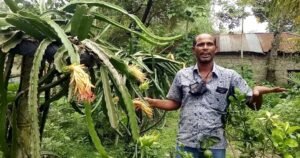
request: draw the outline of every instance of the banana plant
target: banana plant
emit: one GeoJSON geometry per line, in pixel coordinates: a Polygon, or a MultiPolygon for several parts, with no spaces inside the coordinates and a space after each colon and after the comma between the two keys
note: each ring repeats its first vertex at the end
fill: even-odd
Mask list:
{"type": "Polygon", "coordinates": [[[122,114],[119,109],[125,112],[127,118],[126,122],[130,128],[126,130],[128,135],[132,136],[133,140],[137,141],[141,132],[146,131],[150,127],[145,125],[149,120],[138,123],[137,117],[132,101],[134,97],[153,96],[159,94],[162,98],[165,94],[165,88],[169,86],[168,77],[172,76],[180,67],[180,63],[152,53],[140,52],[130,55],[126,54],[123,50],[113,46],[96,34],[102,23],[122,29],[145,41],[159,46],[166,45],[182,36],[166,37],[161,37],[154,34],[145,27],[138,17],[115,5],[102,1],[73,1],[56,10],[46,10],[45,1],[39,1],[39,11],[30,11],[20,7],[11,0],[4,0],[12,13],[0,13],[0,96],[1,100],[0,115],[0,148],[5,157],[40,157],[40,143],[47,116],[51,103],[67,94],[69,102],[76,111],[81,111],[78,104],[84,104],[87,123],[92,140],[101,156],[108,157],[107,153],[95,131],[91,114],[91,106],[97,107],[104,101],[111,127],[115,129],[118,134],[122,135],[119,125],[122,114]],[[22,68],[20,76],[20,85],[14,98],[9,100],[6,91],[9,84],[8,80],[11,75],[15,54],[20,54],[22,58],[22,68]],[[105,8],[122,15],[126,16],[128,21],[135,23],[141,31],[137,31],[129,28],[124,24],[101,12],[105,8]],[[152,83],[152,89],[144,93],[137,87],[145,82],[148,77],[147,82],[152,83]],[[112,97],[119,97],[119,102],[115,104],[112,97]],[[59,89],[58,93],[52,89],[59,89]],[[116,104],[121,106],[118,110],[116,104]],[[8,115],[9,110],[12,114],[8,115]]]}

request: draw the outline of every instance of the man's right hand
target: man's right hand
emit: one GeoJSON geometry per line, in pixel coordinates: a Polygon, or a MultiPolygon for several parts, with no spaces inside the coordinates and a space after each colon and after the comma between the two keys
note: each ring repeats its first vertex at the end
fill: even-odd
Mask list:
{"type": "Polygon", "coordinates": [[[164,100],[160,99],[154,99],[146,97],[145,96],[145,101],[147,101],[152,108],[156,108],[169,111],[174,110],[176,110],[180,108],[180,103],[177,102],[173,100],[167,99],[164,100]]]}

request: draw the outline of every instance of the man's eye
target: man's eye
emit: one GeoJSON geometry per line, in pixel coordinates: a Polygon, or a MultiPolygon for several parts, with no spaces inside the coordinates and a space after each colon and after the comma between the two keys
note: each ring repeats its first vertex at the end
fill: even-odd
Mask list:
{"type": "Polygon", "coordinates": [[[203,47],[205,45],[203,43],[199,43],[198,45],[197,43],[197,47],[203,47]]]}

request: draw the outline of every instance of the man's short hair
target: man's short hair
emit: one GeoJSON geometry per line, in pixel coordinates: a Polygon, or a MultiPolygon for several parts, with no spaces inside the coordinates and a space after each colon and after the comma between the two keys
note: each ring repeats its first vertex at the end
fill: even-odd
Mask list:
{"type": "MultiPolygon", "coordinates": [[[[196,43],[197,43],[196,38],[198,35],[196,35],[193,40],[193,49],[195,47],[196,43]]],[[[215,46],[217,46],[216,37],[215,35],[210,35],[214,38],[214,42],[215,46]]]]}

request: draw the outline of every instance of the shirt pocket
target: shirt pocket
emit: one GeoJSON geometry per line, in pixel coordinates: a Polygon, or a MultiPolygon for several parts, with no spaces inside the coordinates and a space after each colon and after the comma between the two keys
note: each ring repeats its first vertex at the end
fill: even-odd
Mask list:
{"type": "Polygon", "coordinates": [[[227,105],[227,97],[229,89],[230,88],[225,87],[221,87],[217,86],[213,93],[215,97],[216,101],[215,107],[214,108],[219,111],[224,111],[227,105]]]}

